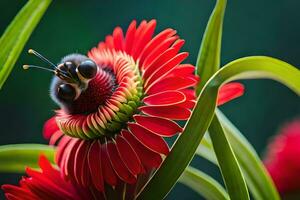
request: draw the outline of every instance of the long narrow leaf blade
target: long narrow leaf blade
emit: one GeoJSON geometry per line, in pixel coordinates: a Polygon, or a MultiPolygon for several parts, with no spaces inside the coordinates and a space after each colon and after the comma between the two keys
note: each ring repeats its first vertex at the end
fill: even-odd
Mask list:
{"type": "Polygon", "coordinates": [[[201,81],[197,87],[197,93],[198,95],[205,84],[214,73],[219,69],[220,65],[221,44],[222,36],[222,31],[223,21],[226,5],[226,0],[218,0],[209,20],[203,37],[196,64],[197,67],[196,72],[201,78],[201,81]]]}
{"type": "Polygon", "coordinates": [[[30,0],[21,10],[8,27],[4,33],[1,37],[0,42],[0,90],[8,77],[21,52],[34,29],[38,23],[45,12],[51,1],[52,0],[30,0]]]}
{"type": "MultiPolygon", "coordinates": [[[[262,200],[267,200],[271,199],[278,200],[280,199],[279,195],[270,176],[268,174],[264,166],[259,157],[252,146],[240,132],[226,117],[221,111],[217,110],[217,115],[225,131],[229,141],[236,156],[238,160],[247,184],[249,188],[255,199],[262,200]]],[[[196,152],[196,154],[208,160],[214,164],[218,165],[218,162],[214,153],[213,147],[209,138],[204,137],[201,142],[196,152]]]]}
{"type": "Polygon", "coordinates": [[[227,138],[224,131],[222,126],[219,121],[217,116],[215,115],[213,119],[209,128],[209,132],[213,146],[219,165],[222,175],[225,184],[229,195],[231,200],[249,200],[249,195],[245,181],[241,170],[238,162],[227,138]]]}
{"type": "Polygon", "coordinates": [[[11,145],[4,145],[0,146],[0,172],[4,172],[5,173],[9,172],[16,173],[22,173],[25,171],[25,167],[28,166],[33,168],[37,168],[38,166],[38,159],[41,154],[45,155],[52,163],[54,160],[54,152],[56,150],[52,147],[48,145],[36,144],[13,144],[11,145]]]}
{"type": "Polygon", "coordinates": [[[183,174],[181,176],[179,180],[179,182],[180,182],[185,185],[192,189],[206,199],[213,200],[229,200],[229,198],[226,192],[222,186],[216,181],[211,177],[201,171],[196,169],[192,167],[187,167],[183,174]]]}
{"type": "Polygon", "coordinates": [[[273,58],[261,56],[256,56],[252,57],[247,57],[239,59],[228,64],[218,71],[205,85],[198,98],[197,103],[191,116],[187,123],[183,132],[176,141],[170,153],[151,179],[138,196],[138,199],[163,199],[172,188],[191,160],[205,132],[208,128],[213,117],[216,106],[216,102],[219,88],[226,83],[238,79],[243,79],[266,78],[277,80],[293,90],[299,95],[300,93],[300,71],[292,66],[282,61],[273,58]]]}
{"type": "Polygon", "coordinates": [[[271,178],[268,174],[263,164],[253,148],[249,143],[239,131],[225,116],[218,110],[217,115],[226,133],[234,151],[242,168],[245,178],[250,190],[255,198],[255,199],[266,200],[272,199],[279,200],[280,198],[271,178]]]}

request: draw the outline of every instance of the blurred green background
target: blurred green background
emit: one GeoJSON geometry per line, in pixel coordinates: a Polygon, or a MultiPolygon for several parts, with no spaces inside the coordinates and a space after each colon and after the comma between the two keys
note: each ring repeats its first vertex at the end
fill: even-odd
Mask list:
{"type": "MultiPolygon", "coordinates": [[[[183,50],[191,53],[187,61],[194,64],[205,27],[215,2],[211,0],[188,0],[184,1],[174,0],[131,1],[97,0],[82,1],[78,0],[69,1],[65,0],[53,2],[27,44],[11,75],[0,93],[0,144],[23,143],[46,143],[41,134],[44,121],[51,117],[56,106],[49,97],[49,83],[51,79],[51,74],[36,70],[24,72],[21,64],[42,64],[38,59],[26,53],[28,48],[32,48],[40,52],[55,62],[59,62],[60,58],[67,54],[75,52],[85,53],[100,41],[118,25],[124,28],[134,19],[140,20],[145,19],[157,19],[158,23],[157,32],[169,27],[177,29],[180,36],[186,40],[183,50]]],[[[239,57],[254,55],[266,55],[278,58],[300,67],[300,11],[300,1],[292,0],[242,0],[238,1],[229,0],[225,16],[222,52],[222,65],[239,57]]],[[[225,105],[221,108],[238,128],[242,131],[261,156],[270,137],[275,134],[281,124],[300,115],[300,107],[299,98],[288,89],[273,81],[264,80],[245,81],[246,89],[245,95],[239,99],[225,105]]],[[[26,2],[25,0],[0,0],[0,32],[2,33],[14,16],[26,2]]],[[[170,199],[199,199],[196,194],[183,186],[177,185],[167,198],[170,199]]],[[[196,159],[192,164],[220,179],[220,176],[217,169],[208,163],[200,159],[196,159]]],[[[12,174],[1,174],[0,183],[16,183],[20,176],[12,174]]]]}

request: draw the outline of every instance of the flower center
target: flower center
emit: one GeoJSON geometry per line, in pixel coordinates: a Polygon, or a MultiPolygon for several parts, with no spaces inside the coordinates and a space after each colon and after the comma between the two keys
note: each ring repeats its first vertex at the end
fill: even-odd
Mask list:
{"type": "Polygon", "coordinates": [[[98,107],[103,104],[104,104],[107,99],[111,96],[117,85],[114,75],[109,69],[105,68],[100,68],[95,78],[92,79],[88,84],[88,86],[86,90],[82,91],[80,95],[76,100],[69,104],[67,109],[70,114],[88,114],[97,111],[98,107]]]}
{"type": "Polygon", "coordinates": [[[96,64],[101,67],[96,78],[89,83],[88,87],[74,103],[71,110],[76,114],[74,114],[61,110],[57,111],[56,121],[63,133],[72,137],[75,137],[83,139],[99,139],[103,141],[106,139],[110,140],[114,136],[119,133],[121,129],[126,128],[128,122],[132,120],[132,116],[137,113],[137,109],[140,105],[143,94],[142,80],[138,66],[132,57],[122,52],[107,51],[96,54],[102,62],[96,64]]]}

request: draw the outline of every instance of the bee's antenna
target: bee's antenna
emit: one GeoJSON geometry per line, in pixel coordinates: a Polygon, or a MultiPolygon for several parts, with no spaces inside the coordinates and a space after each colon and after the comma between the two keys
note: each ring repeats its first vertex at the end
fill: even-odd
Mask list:
{"type": "Polygon", "coordinates": [[[46,58],[39,53],[32,49],[29,49],[28,52],[30,54],[32,54],[36,56],[45,62],[49,64],[55,68],[56,70],[57,68],[57,66],[46,58]]]}
{"type": "Polygon", "coordinates": [[[49,71],[55,73],[57,72],[54,70],[39,66],[31,65],[23,65],[23,69],[26,70],[28,70],[30,68],[35,68],[44,70],[49,71]]]}
{"type": "Polygon", "coordinates": [[[53,67],[54,67],[55,70],[50,69],[38,66],[32,65],[24,65],[23,67],[24,69],[33,68],[37,68],[42,69],[53,72],[54,73],[56,74],[54,75],[58,75],[58,74],[62,76],[62,77],[69,78],[70,80],[70,76],[69,76],[55,65],[55,64],[50,61],[42,55],[36,51],[32,49],[29,49],[28,52],[30,54],[32,54],[36,56],[45,62],[49,64],[53,67]]]}
{"type": "Polygon", "coordinates": [[[70,79],[70,77],[65,74],[60,72],[61,71],[54,70],[47,68],[39,66],[31,65],[23,65],[23,69],[26,70],[28,70],[30,68],[34,68],[43,70],[51,72],[60,77],[67,78],[65,79],[70,79]]]}

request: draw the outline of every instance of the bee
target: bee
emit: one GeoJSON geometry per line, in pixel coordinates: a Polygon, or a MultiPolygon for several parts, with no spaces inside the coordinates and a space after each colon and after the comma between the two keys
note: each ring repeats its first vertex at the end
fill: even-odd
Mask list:
{"type": "Polygon", "coordinates": [[[71,54],[66,56],[62,58],[57,66],[39,53],[34,50],[29,49],[28,53],[32,54],[36,56],[52,67],[51,69],[44,67],[32,65],[23,65],[23,69],[36,68],[52,72],[54,75],[50,87],[50,95],[53,100],[62,108],[69,113],[81,113],[87,111],[93,110],[96,106],[87,109],[82,107],[82,101],[88,99],[86,98],[82,100],[81,96],[89,96],[88,88],[89,82],[93,80],[97,75],[99,68],[95,62],[87,57],[83,55],[79,54],[71,54]]]}

